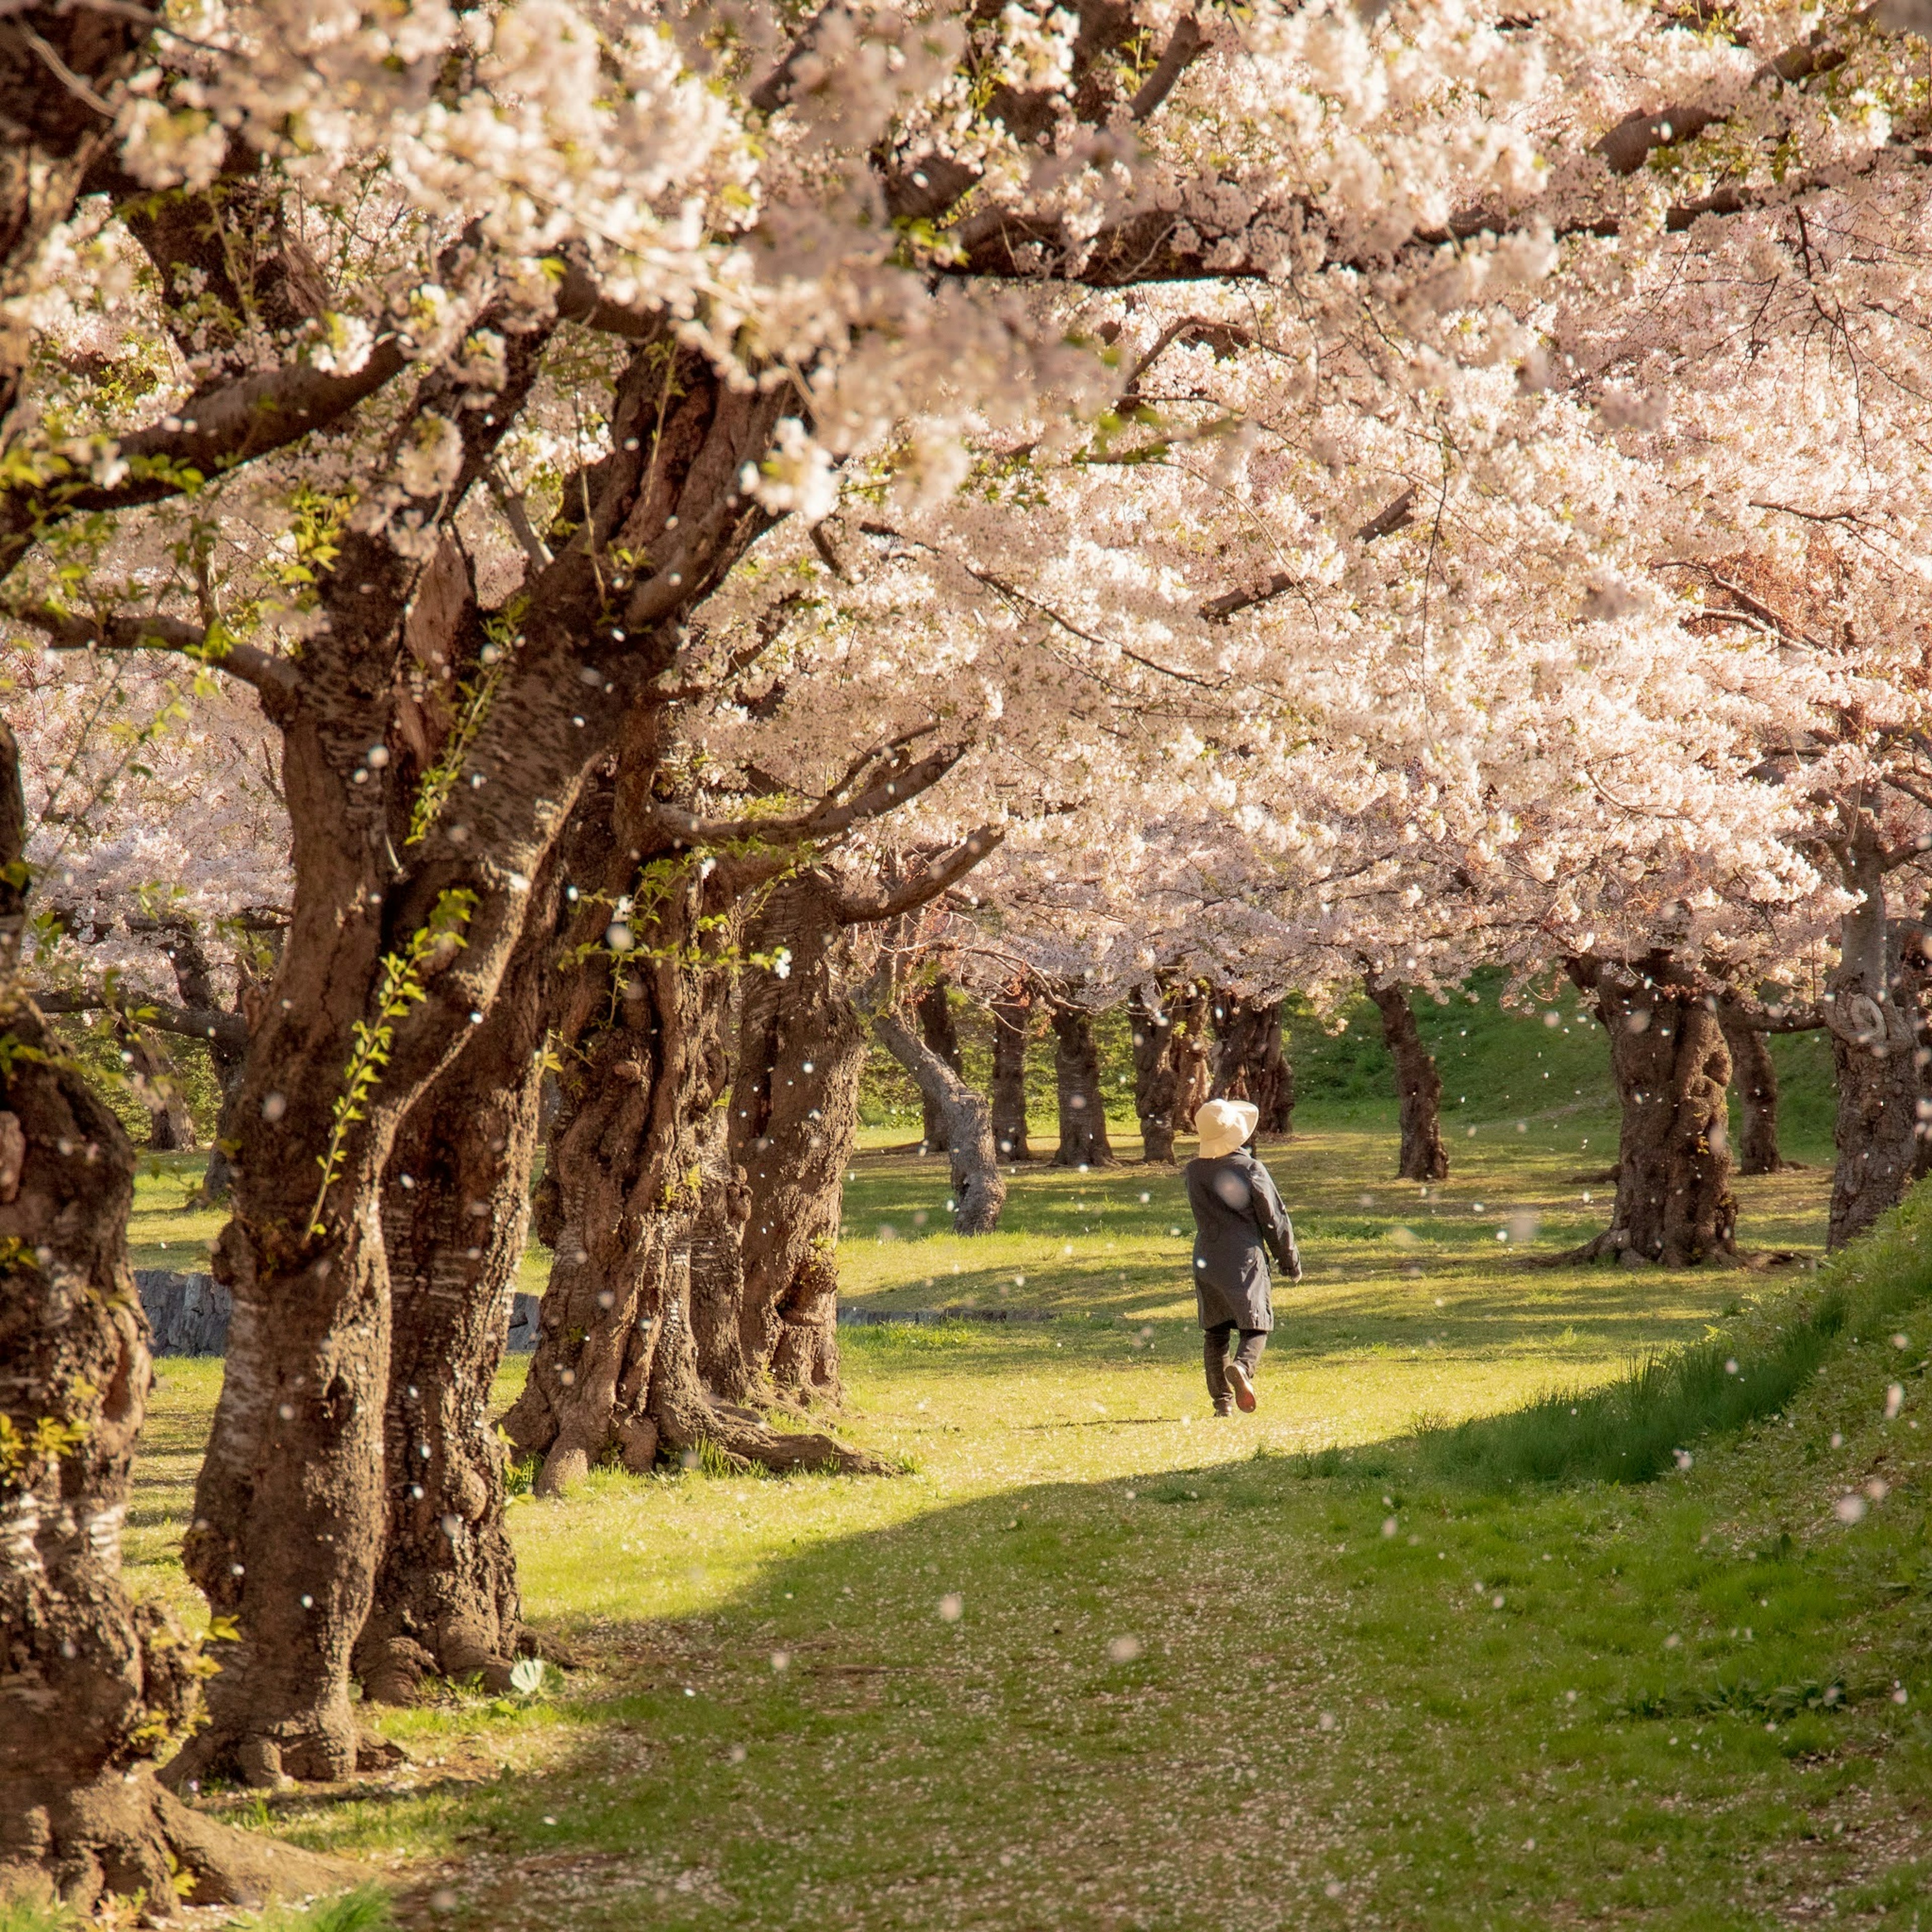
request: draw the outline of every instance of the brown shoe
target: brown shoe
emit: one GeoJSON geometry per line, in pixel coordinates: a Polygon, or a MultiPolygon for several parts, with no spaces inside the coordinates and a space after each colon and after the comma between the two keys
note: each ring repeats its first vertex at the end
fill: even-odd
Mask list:
{"type": "Polygon", "coordinates": [[[1230,1360],[1226,1371],[1228,1379],[1234,1390],[1236,1403],[1243,1413],[1252,1413],[1257,1407],[1257,1397],[1252,1381],[1244,1366],[1236,1360],[1230,1360]]]}

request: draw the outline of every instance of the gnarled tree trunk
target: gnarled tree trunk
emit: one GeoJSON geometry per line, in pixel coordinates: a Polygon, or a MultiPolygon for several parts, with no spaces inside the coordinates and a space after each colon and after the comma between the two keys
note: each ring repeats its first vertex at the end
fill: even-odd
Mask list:
{"type": "MultiPolygon", "coordinates": [[[[153,1917],[172,1912],[178,1873],[194,1904],[256,1901],[274,1888],[319,1890],[342,1881],[343,1866],[250,1838],[196,1814],[155,1783],[154,1757],[191,1719],[200,1686],[195,1648],[162,1610],[131,1601],[122,1579],[121,1546],[131,1462],[152,1379],[148,1333],[126,1259],[126,1225],[133,1195],[134,1156],[117,1120],[58,1049],[18,986],[25,890],[0,878],[0,970],[7,988],[0,1015],[10,1049],[0,1083],[0,1410],[9,1431],[0,1460],[0,1898],[39,1892],[87,1912],[111,1894],[140,1895],[153,1917]]],[[[26,844],[17,744],[0,724],[0,867],[18,866],[26,844]]]]}
{"type": "MultiPolygon", "coordinates": [[[[927,1046],[957,1074],[963,1075],[963,1059],[946,978],[943,974],[920,992],[914,1003],[922,1037],[927,1046]]],[[[943,1114],[922,1094],[922,1142],[931,1152],[946,1151],[946,1124],[943,1114]]]]}
{"type": "MultiPolygon", "coordinates": [[[[454,541],[391,542],[388,524],[352,523],[316,592],[326,619],[297,658],[252,668],[284,739],[283,776],[293,832],[295,904],[280,970],[248,1045],[232,1214],[214,1263],[235,1298],[226,1372],[183,1558],[215,1612],[236,1618],[242,1637],[208,1693],[212,1723],[169,1769],[182,1778],[232,1769],[252,1780],[344,1775],[356,1762],[350,1661],[372,1603],[382,1520],[391,1300],[376,1203],[400,1124],[492,1001],[525,926],[530,880],[540,874],[591,770],[638,716],[662,708],[652,682],[680,646],[682,613],[707,595],[770,518],[738,492],[742,466],[769,448],[778,400],[731,389],[697,350],[666,358],[647,344],[632,355],[615,387],[611,440],[582,529],[526,580],[516,646],[484,670],[483,626],[464,554],[454,541]],[[616,586],[602,546],[616,543],[652,562],[616,586]],[[459,702],[472,706],[457,766],[451,733],[459,702]]],[[[448,365],[424,374],[409,403],[452,424],[461,451],[456,481],[393,508],[428,530],[456,513],[535,382],[550,325],[519,329],[505,320],[506,375],[488,410],[464,407],[470,377],[448,365]]],[[[669,1210],[628,1232],[647,1245],[669,1210]]],[[[648,1074],[620,1054],[608,1077],[648,1074]]]]}
{"type": "Polygon", "coordinates": [[[1406,985],[1381,979],[1372,971],[1365,976],[1366,989],[1380,1012],[1384,1040],[1394,1064],[1400,1111],[1400,1142],[1398,1177],[1423,1183],[1446,1179],[1450,1168],[1441,1130],[1440,1105],[1442,1085],[1435,1061],[1423,1043],[1406,985]]]}
{"type": "Polygon", "coordinates": [[[1005,1180],[1000,1175],[988,1104],[925,1046],[896,1008],[887,1008],[872,1021],[875,1035],[947,1117],[955,1232],[964,1234],[991,1232],[996,1228],[1006,1194],[1005,1180]]]}
{"type": "Polygon", "coordinates": [[[1166,1010],[1169,1021],[1168,1047],[1177,1068],[1178,1095],[1174,1124],[1179,1132],[1192,1132],[1199,1108],[1210,1096],[1214,1047],[1209,1021],[1211,996],[1199,982],[1190,982],[1166,990],[1166,1010]]]}
{"type": "MultiPolygon", "coordinates": [[[[833,881],[814,870],[781,883],[760,911],[750,946],[754,952],[789,949],[790,973],[784,978],[752,967],[745,986],[730,1122],[732,1158],[744,1174],[749,1210],[742,1236],[742,1338],[746,1358],[782,1390],[836,1399],[838,1391],[836,1325],[837,1257],[844,1178],[857,1136],[859,1090],[869,1041],[862,1019],[839,982],[846,923],[833,881]]],[[[921,1090],[928,1114],[950,1125],[921,1090]]]]}
{"type": "Polygon", "coordinates": [[[533,893],[530,925],[490,1012],[405,1120],[391,1159],[382,1215],[394,1310],[386,1420],[386,1533],[369,1616],[356,1646],[352,1666],[371,1700],[411,1702],[426,1672],[456,1678],[476,1673],[493,1691],[506,1690],[522,1628],[514,1556],[506,1530],[505,1456],[488,1412],[527,1233],[554,931],[554,887],[545,878],[533,893]]]}
{"type": "Polygon", "coordinates": [[[1664,954],[1654,954],[1634,966],[1584,956],[1565,962],[1573,982],[1592,997],[1609,1036],[1612,1072],[1622,1107],[1616,1198],[1612,1227],[1576,1252],[1577,1259],[1622,1256],[1677,1268],[1736,1253],[1736,1201],[1732,1192],[1726,1096],[1731,1064],[1712,993],[1696,976],[1664,954]]]}
{"type": "MultiPolygon", "coordinates": [[[[746,1401],[754,1391],[754,1372],[741,1334],[745,1277],[743,1243],[752,1208],[744,1168],[734,1159],[728,1123],[716,1108],[699,1130],[699,1197],[691,1235],[689,1316],[698,1372],[704,1388],[713,1396],[732,1402],[746,1401]]],[[[735,1088],[730,1099],[734,1108],[740,1100],[735,1088]]]]}
{"type": "Polygon", "coordinates": [[[1253,1001],[1228,992],[1216,995],[1213,1004],[1218,1036],[1211,1082],[1211,1097],[1246,1100],[1259,1109],[1258,1132],[1277,1134],[1289,1132],[1294,1096],[1292,1072],[1283,1052],[1280,1000],[1253,1001]]]}
{"type": "Polygon", "coordinates": [[[991,1122],[999,1156],[1011,1162],[1026,1162],[1035,1158],[1028,1144],[1025,1064],[1031,1010],[1029,1000],[1020,997],[1004,997],[994,1001],[991,1007],[993,1028],[991,1122]]]}
{"type": "Polygon", "coordinates": [[[1084,1168],[1114,1164],[1108,1136],[1098,1052],[1093,1034],[1090,1016],[1084,1008],[1055,1000],[1050,1007],[1049,1018],[1055,1035],[1055,1068],[1060,1142],[1053,1159],[1054,1165],[1084,1168]]]}
{"type": "Polygon", "coordinates": [[[566,943],[580,962],[561,980],[554,1028],[565,1063],[562,1099],[536,1206],[539,1232],[555,1252],[526,1387],[502,1425],[520,1452],[543,1456],[538,1492],[562,1494],[608,1455],[640,1474],[702,1436],[727,1456],[778,1467],[825,1465],[872,1472],[884,1466],[826,1436],[786,1436],[704,1393],[692,1336],[689,1277],[706,1138],[719,1132],[715,1109],[729,1077],[724,1036],[738,928],[732,919],[750,887],[730,861],[706,865],[663,829],[652,812],[656,723],[644,716],[625,742],[615,780],[584,803],[567,872],[586,887],[566,943]],[[610,906],[634,896],[638,910],[605,928],[610,906]]]}

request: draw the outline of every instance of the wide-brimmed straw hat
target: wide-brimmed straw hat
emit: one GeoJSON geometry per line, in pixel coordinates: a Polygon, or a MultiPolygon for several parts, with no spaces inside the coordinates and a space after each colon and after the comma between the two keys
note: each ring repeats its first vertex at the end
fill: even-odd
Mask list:
{"type": "Polygon", "coordinates": [[[1215,1099],[1204,1102],[1197,1111],[1196,1123],[1200,1157],[1212,1159],[1232,1153],[1243,1146],[1256,1130],[1260,1116],[1258,1106],[1245,1101],[1215,1099]]]}

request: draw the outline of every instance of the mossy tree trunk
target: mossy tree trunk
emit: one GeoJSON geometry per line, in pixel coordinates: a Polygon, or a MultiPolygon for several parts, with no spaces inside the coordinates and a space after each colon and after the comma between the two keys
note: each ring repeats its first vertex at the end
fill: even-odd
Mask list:
{"type": "Polygon", "coordinates": [[[374,1702],[412,1702],[426,1672],[457,1678],[477,1674],[490,1690],[506,1690],[523,1634],[514,1555],[507,1533],[505,1456],[488,1411],[528,1230],[552,962],[557,944],[554,868],[534,886],[529,925],[491,1010],[405,1120],[390,1162],[382,1220],[394,1312],[386,1423],[386,1530],[370,1612],[356,1646],[352,1669],[374,1702]]]}
{"type": "Polygon", "coordinates": [[[552,1029],[566,1069],[537,1209],[538,1232],[555,1252],[526,1386],[502,1425],[520,1452],[542,1456],[538,1492],[563,1494],[607,1456],[639,1473],[706,1440],[727,1457],[781,1468],[828,1464],[868,1471],[881,1466],[826,1436],[788,1436],[704,1393],[692,1335],[691,1251],[701,1208],[705,1150],[730,1074],[725,1031],[747,896],[781,868],[777,858],[710,860],[656,808],[656,722],[646,715],[623,744],[615,774],[586,805],[566,877],[582,889],[563,951],[578,963],[560,976],[552,1029]]]}
{"type": "Polygon", "coordinates": [[[863,1021],[843,988],[848,923],[836,880],[821,869],[781,883],[759,912],[748,950],[762,956],[788,949],[790,972],[783,978],[754,964],[746,971],[730,1108],[729,1150],[746,1188],[746,1218],[742,1224],[740,1334],[744,1357],[755,1373],[790,1394],[836,1398],[839,1390],[836,1332],[837,1258],[844,1177],[857,1138],[859,1091],[869,1041],[863,1021]]]}

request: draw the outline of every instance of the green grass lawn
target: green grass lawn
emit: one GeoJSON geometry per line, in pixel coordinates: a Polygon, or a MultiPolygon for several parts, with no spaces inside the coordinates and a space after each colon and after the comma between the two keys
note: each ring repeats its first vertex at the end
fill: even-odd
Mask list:
{"type": "MultiPolygon", "coordinates": [[[[1464,1137],[1454,1180],[1427,1193],[1392,1181],[1388,1130],[1344,1118],[1267,1150],[1302,1234],[1308,1279],[1284,1295],[1255,1418],[1208,1418],[1186,1286],[1185,1206],[1172,1172],[1019,1172],[1002,1233],[976,1242],[945,1232],[944,1162],[872,1149],[855,1160],[842,1263],[848,1296],[874,1306],[1002,1306],[1052,1312],[1049,1322],[844,1329],[845,1432],[912,1466],[896,1480],[599,1474],[571,1502],[513,1503],[529,1619],[578,1660],[527,1700],[463,1693],[377,1720],[415,1762],[350,1789],[229,1802],[296,1838],[362,1856],[398,1885],[404,1918],[455,1928],[1148,1928],[1328,1926],[1916,1924],[1927,1910],[1928,1549],[1918,1407],[1932,1320],[1915,1244],[1932,1205],[1858,1269],[1889,1283],[1894,1305],[1859,1303],[1784,1410],[1688,1446],[1693,1467],[1646,1485],[1497,1486],[1498,1456],[1458,1463],[1436,1426],[1612,1379],[1649,1351],[1714,1336],[1751,1372],[1794,1298],[1815,1304],[1823,1172],[1741,1183],[1746,1243],[1804,1257],[1770,1274],[1535,1266],[1600,1222],[1604,1188],[1573,1180],[1612,1124],[1587,1112],[1464,1137]],[[1855,1524],[1832,1506],[1868,1480],[1889,1485],[1855,1524]]],[[[187,1600],[174,1555],[218,1365],[169,1361],[145,1447],[128,1546],[142,1588],[187,1600]]]]}

